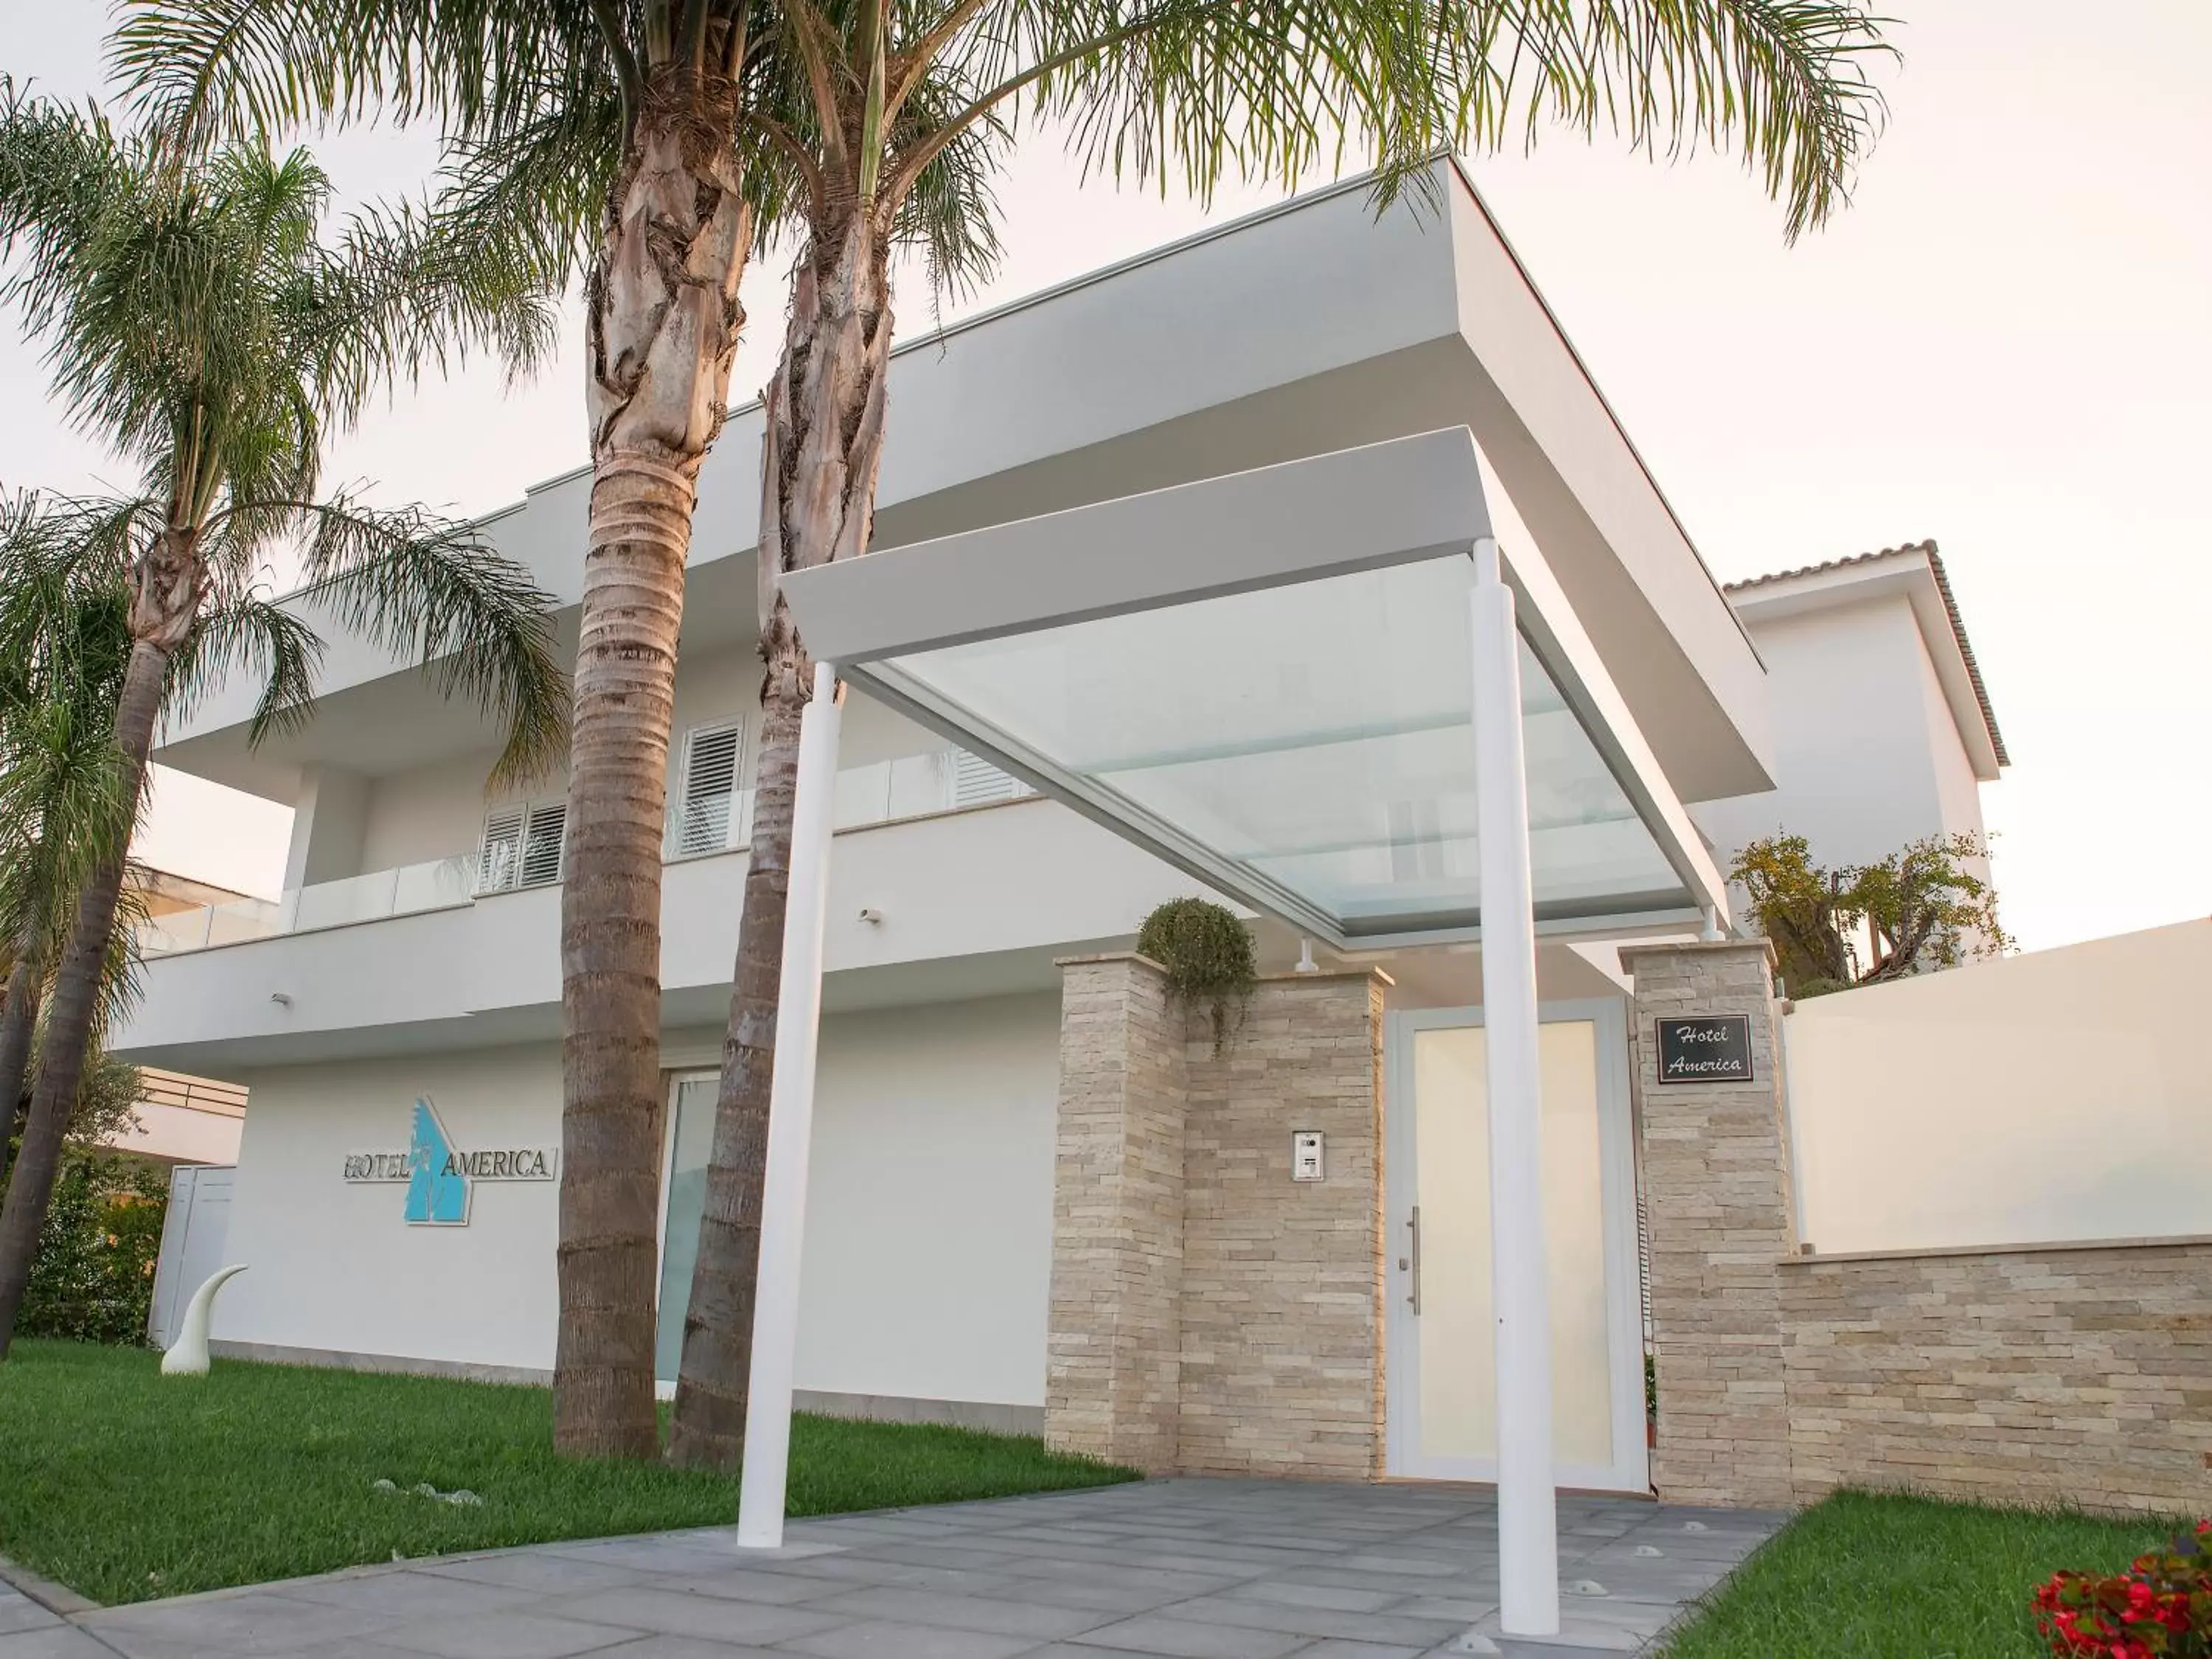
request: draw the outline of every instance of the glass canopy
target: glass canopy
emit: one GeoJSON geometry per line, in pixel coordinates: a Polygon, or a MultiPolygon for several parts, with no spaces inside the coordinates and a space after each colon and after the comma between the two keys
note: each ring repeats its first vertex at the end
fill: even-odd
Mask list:
{"type": "Polygon", "coordinates": [[[1483,921],[1473,697],[1476,550],[1494,560],[1515,596],[1535,925],[1553,930],[1692,923],[1724,890],[1697,835],[1539,548],[1517,544],[1500,559],[1473,435],[1460,427],[1067,508],[784,574],[779,586],[811,649],[847,678],[1235,899],[1341,949],[1477,937],[1483,921]]]}
{"type": "MultiPolygon", "coordinates": [[[[866,664],[863,676],[946,718],[1023,770],[1042,774],[1188,857],[1200,848],[1227,866],[1227,885],[1296,919],[1319,914],[1345,941],[1478,927],[1480,918],[1469,611],[1474,562],[1459,555],[1093,618],[866,664]]],[[[1539,921],[1688,907],[1689,892],[1541,661],[1523,639],[1521,667],[1534,895],[1539,921]]]]}

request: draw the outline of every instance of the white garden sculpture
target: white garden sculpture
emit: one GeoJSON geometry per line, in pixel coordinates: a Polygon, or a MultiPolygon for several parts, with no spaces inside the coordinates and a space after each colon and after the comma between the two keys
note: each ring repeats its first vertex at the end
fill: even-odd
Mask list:
{"type": "Polygon", "coordinates": [[[185,1310],[178,1336],[164,1353],[160,1370],[166,1376],[205,1376],[210,1369],[210,1335],[212,1307],[216,1293],[229,1279],[246,1270],[246,1263],[224,1267],[211,1275],[194,1293],[185,1310]]]}

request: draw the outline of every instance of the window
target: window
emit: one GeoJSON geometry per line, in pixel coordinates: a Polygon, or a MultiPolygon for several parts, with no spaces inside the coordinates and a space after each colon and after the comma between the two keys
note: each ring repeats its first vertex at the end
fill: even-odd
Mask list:
{"type": "Polygon", "coordinates": [[[562,878],[566,802],[536,805],[517,805],[495,809],[486,819],[477,889],[479,895],[556,884],[562,878]]]}
{"type": "Polygon", "coordinates": [[[953,787],[953,806],[963,807],[1019,798],[1033,793],[1029,786],[978,757],[962,750],[955,753],[953,787]]]}
{"type": "Polygon", "coordinates": [[[743,722],[733,720],[694,727],[686,736],[684,752],[683,779],[672,828],[671,856],[680,858],[722,852],[730,846],[733,810],[738,798],[737,781],[743,754],[743,722]]]}

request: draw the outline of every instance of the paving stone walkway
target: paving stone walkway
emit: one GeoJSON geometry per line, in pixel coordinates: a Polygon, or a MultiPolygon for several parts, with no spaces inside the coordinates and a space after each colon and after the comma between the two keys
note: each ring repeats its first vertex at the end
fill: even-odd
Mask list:
{"type": "Polygon", "coordinates": [[[586,1654],[623,1659],[1414,1659],[1431,1655],[1500,1654],[1520,1659],[1584,1659],[1638,1651],[1780,1524],[1780,1514],[1683,1510],[1622,1499],[1562,1498],[1560,1510],[1566,1627],[1559,1641],[1534,1644],[1498,1635],[1495,1500],[1486,1489],[1421,1485],[1338,1486],[1176,1479],[1089,1491],[793,1522],[781,1553],[739,1552],[731,1528],[552,1545],[394,1565],[60,1618],[0,1588],[0,1659],[558,1659],[586,1654]]]}

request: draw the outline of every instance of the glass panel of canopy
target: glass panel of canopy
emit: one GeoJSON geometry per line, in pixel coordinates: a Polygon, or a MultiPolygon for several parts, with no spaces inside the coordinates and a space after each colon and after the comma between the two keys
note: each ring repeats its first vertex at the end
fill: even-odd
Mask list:
{"type": "MultiPolygon", "coordinates": [[[[1455,428],[1005,526],[787,577],[784,586],[809,645],[848,678],[1232,896],[1340,950],[1480,938],[1481,914],[1469,597],[1477,576],[1471,549],[1490,532],[1470,434],[1455,428]]],[[[1692,921],[1721,897],[1718,877],[1534,549],[1503,550],[1519,605],[1521,708],[1535,923],[1543,932],[1583,932],[1692,921]]]]}

